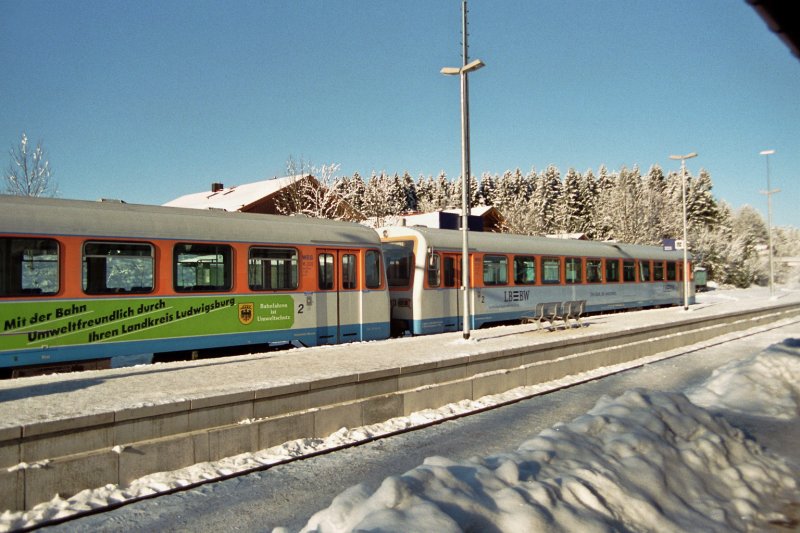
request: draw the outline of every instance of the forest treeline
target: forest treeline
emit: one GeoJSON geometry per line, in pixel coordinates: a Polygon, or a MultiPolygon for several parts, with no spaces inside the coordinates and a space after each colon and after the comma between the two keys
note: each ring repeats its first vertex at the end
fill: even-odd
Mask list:
{"type": "MultiPolygon", "coordinates": [[[[504,231],[517,234],[540,235],[584,233],[588,238],[638,244],[661,245],[664,238],[682,239],[683,233],[682,179],[679,172],[665,173],[655,164],[644,175],[637,166],[611,171],[602,165],[596,172],[591,170],[581,173],[570,168],[563,176],[556,166],[524,172],[518,169],[500,174],[485,173],[479,178],[472,176],[469,193],[471,206],[495,206],[505,218],[504,231]]],[[[708,269],[710,280],[739,287],[768,283],[767,253],[768,231],[765,221],[757,210],[749,206],[734,209],[714,197],[712,179],[708,172],[702,169],[696,177],[687,173],[686,198],[689,250],[695,257],[697,265],[708,269]]],[[[336,176],[337,165],[318,168],[314,175],[324,187],[295,192],[301,196],[282,203],[282,211],[288,214],[298,212],[311,216],[330,218],[348,218],[350,212],[337,208],[343,199],[356,211],[380,224],[389,217],[411,213],[457,208],[461,207],[461,179],[451,180],[444,174],[414,178],[408,174],[374,173],[367,178],[359,175],[336,176]]],[[[800,256],[800,231],[796,228],[773,228],[773,251],[776,256],[800,256]]],[[[776,267],[776,281],[783,282],[790,271],[776,267]]]]}

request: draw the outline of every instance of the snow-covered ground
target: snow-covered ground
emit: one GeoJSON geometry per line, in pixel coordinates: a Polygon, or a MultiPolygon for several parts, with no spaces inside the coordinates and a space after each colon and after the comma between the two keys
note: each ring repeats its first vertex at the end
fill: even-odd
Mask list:
{"type": "MultiPolygon", "coordinates": [[[[317,513],[306,526],[307,531],[345,531],[356,529],[456,531],[492,527],[497,531],[692,530],[720,531],[762,529],[769,523],[787,524],[800,499],[797,484],[798,464],[763,449],[751,438],[712,412],[742,413],[769,419],[791,420],[798,418],[800,388],[793,376],[800,375],[800,340],[794,339],[775,346],[755,356],[739,359],[716,371],[705,383],[684,395],[633,390],[615,398],[603,398],[590,412],[568,423],[557,425],[507,453],[456,463],[436,456],[403,475],[390,477],[373,493],[357,485],[335,498],[330,507],[317,513]]],[[[58,497],[27,512],[4,512],[0,517],[0,530],[13,530],[98,507],[241,471],[462,413],[589,379],[589,373],[470,402],[463,402],[362,428],[343,429],[327,438],[295,441],[274,448],[176,471],[153,474],[124,487],[111,485],[84,491],[66,500],[58,497]]],[[[747,297],[734,291],[716,291],[705,300],[747,297]]],[[[602,369],[596,375],[608,374],[609,369],[602,369]]]]}
{"type": "Polygon", "coordinates": [[[303,531],[454,531],[483,530],[506,531],[732,531],[762,530],[770,525],[790,525],[792,518],[784,513],[799,502],[796,466],[771,453],[709,409],[722,409],[783,419],[796,419],[800,389],[793,376],[800,375],[800,339],[774,346],[756,356],[733,362],[718,370],[705,384],[686,395],[632,390],[616,398],[602,398],[589,413],[545,431],[506,454],[457,462],[435,456],[403,475],[389,477],[372,493],[357,485],[337,496],[329,507],[313,516],[303,531]]]}

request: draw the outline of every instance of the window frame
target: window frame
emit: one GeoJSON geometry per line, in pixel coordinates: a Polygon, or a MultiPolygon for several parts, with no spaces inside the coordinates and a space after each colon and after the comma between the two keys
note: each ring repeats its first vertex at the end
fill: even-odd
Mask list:
{"type": "Polygon", "coordinates": [[[508,256],[497,254],[487,254],[483,256],[482,264],[483,272],[483,282],[484,286],[503,286],[508,285],[508,256]],[[489,274],[490,279],[487,280],[487,274],[489,274]]]}
{"type": "Polygon", "coordinates": [[[285,291],[296,291],[299,286],[299,268],[300,252],[294,247],[277,247],[256,245],[248,248],[248,286],[251,291],[258,292],[285,291]],[[268,255],[254,256],[254,252],[288,253],[288,257],[272,256],[268,255]],[[289,284],[277,283],[273,287],[272,282],[273,268],[275,272],[276,280],[285,280],[288,272],[289,284]],[[259,278],[263,282],[260,285],[254,282],[259,278]],[[284,263],[289,261],[288,270],[284,263]]]}
{"type": "Polygon", "coordinates": [[[541,268],[541,283],[544,285],[557,285],[561,284],[562,272],[562,261],[560,256],[543,256],[540,258],[541,268]],[[549,279],[547,274],[552,274],[553,272],[557,272],[557,279],[549,279]],[[557,267],[554,270],[551,266],[554,261],[557,267]]]}
{"type": "Polygon", "coordinates": [[[666,271],[663,260],[653,261],[653,281],[660,282],[666,281],[666,271]]]}
{"type": "Polygon", "coordinates": [[[380,250],[374,249],[366,249],[364,256],[364,275],[365,285],[367,289],[380,289],[383,287],[382,272],[382,255],[380,250]],[[377,284],[374,280],[377,280],[377,284]]]}
{"type": "Polygon", "coordinates": [[[564,277],[567,284],[583,284],[583,259],[580,257],[569,256],[571,257],[565,257],[564,261],[565,269],[564,277]],[[572,273],[578,275],[570,280],[571,265],[572,267],[572,273]],[[577,261],[577,269],[573,268],[577,261]]]}
{"type": "Polygon", "coordinates": [[[1,237],[0,242],[0,255],[3,275],[4,279],[0,280],[0,297],[45,297],[57,295],[60,291],[61,269],[61,244],[57,239],[38,237],[1,237]],[[26,286],[25,274],[26,264],[34,278],[45,278],[33,281],[34,286],[26,286]],[[36,259],[36,257],[42,257],[51,255],[55,250],[55,260],[36,259]],[[43,263],[50,266],[46,268],[33,268],[43,263]],[[30,251],[47,252],[25,256],[30,251]],[[46,244],[51,244],[54,248],[42,248],[46,244]],[[48,288],[48,282],[53,282],[54,287],[48,288]],[[54,272],[46,272],[51,269],[54,263],[54,272]],[[18,280],[16,274],[19,274],[18,280]]]}
{"type": "Polygon", "coordinates": [[[321,291],[336,291],[335,276],[336,253],[320,252],[317,255],[317,279],[318,289],[321,291]]]}
{"type": "Polygon", "coordinates": [[[605,278],[604,278],[607,283],[617,283],[621,282],[621,274],[620,261],[617,257],[613,259],[605,259],[605,265],[604,270],[605,278]],[[616,267],[612,267],[613,264],[616,267]]]}
{"type": "Polygon", "coordinates": [[[517,285],[536,285],[537,281],[537,256],[515,255],[513,264],[514,270],[514,283],[517,285]],[[520,276],[520,272],[532,274],[532,279],[528,276],[520,276]],[[525,266],[525,262],[529,261],[531,262],[531,266],[525,266]],[[523,268],[517,268],[522,264],[523,268]]]}
{"type": "Polygon", "coordinates": [[[636,261],[632,259],[622,259],[622,281],[625,283],[631,283],[637,281],[636,272],[636,261]]]}
{"type": "Polygon", "coordinates": [[[411,286],[413,279],[413,275],[415,264],[414,241],[410,240],[399,240],[397,241],[384,241],[381,246],[384,257],[387,280],[389,288],[407,288],[411,286]]]}
{"type": "Polygon", "coordinates": [[[649,260],[639,260],[639,271],[640,281],[645,282],[652,282],[652,262],[649,260]]]}
{"type": "Polygon", "coordinates": [[[586,258],[586,283],[596,284],[604,282],[604,266],[602,258],[586,258]],[[597,275],[597,279],[593,279],[595,274],[597,275]]]}
{"type": "Polygon", "coordinates": [[[341,290],[358,290],[358,259],[357,254],[348,252],[342,252],[340,255],[340,266],[341,290]]]}
{"type": "Polygon", "coordinates": [[[442,283],[442,262],[440,254],[432,252],[428,254],[426,261],[426,281],[429,288],[439,288],[442,283]]]}
{"type": "MultiPolygon", "coordinates": [[[[135,241],[87,240],[81,244],[81,287],[84,294],[91,295],[124,294],[149,294],[155,291],[156,270],[155,247],[151,242],[135,241]],[[135,261],[135,265],[144,264],[146,270],[149,265],[149,284],[132,285],[128,288],[121,286],[112,286],[109,282],[114,276],[114,272],[109,272],[109,266],[113,267],[117,260],[135,261]],[[126,248],[131,249],[148,249],[150,254],[109,253],[115,251],[121,251],[126,248]],[[100,267],[102,262],[102,270],[95,273],[95,269],[100,267]],[[97,251],[92,250],[86,251],[91,247],[98,247],[97,251]],[[108,253],[99,253],[100,249],[105,249],[108,253]],[[102,281],[102,286],[98,283],[102,281]]],[[[147,281],[148,271],[141,279],[147,281]]]]}
{"type": "Polygon", "coordinates": [[[665,273],[666,281],[679,281],[678,274],[678,261],[667,261],[665,267],[665,273]]]}
{"type": "MultiPolygon", "coordinates": [[[[187,241],[174,243],[173,250],[172,266],[173,270],[173,290],[178,293],[194,293],[231,292],[233,285],[234,257],[233,247],[227,244],[194,242],[187,241]],[[191,265],[193,261],[180,261],[181,254],[199,257],[204,255],[221,257],[221,261],[213,262],[194,261],[198,265],[208,265],[209,278],[219,276],[214,271],[222,265],[222,283],[186,285],[180,284],[183,276],[180,271],[183,265],[191,265]],[[183,251],[178,251],[182,247],[192,247],[183,251]],[[190,248],[196,248],[196,252],[190,248]],[[202,252],[203,248],[207,251],[202,252]]],[[[195,280],[197,280],[198,267],[194,267],[195,280]]]]}

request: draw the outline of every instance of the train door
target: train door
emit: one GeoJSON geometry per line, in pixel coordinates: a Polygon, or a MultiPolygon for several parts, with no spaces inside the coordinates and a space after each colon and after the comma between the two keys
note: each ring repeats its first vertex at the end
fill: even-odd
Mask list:
{"type": "Polygon", "coordinates": [[[358,288],[358,250],[317,249],[317,273],[319,293],[318,303],[316,307],[317,319],[317,344],[331,344],[356,341],[360,340],[361,304],[361,292],[358,288]]]}
{"type": "Polygon", "coordinates": [[[461,300],[461,254],[448,253],[444,253],[442,260],[442,268],[443,274],[442,285],[445,290],[441,291],[442,297],[441,303],[442,307],[443,331],[456,331],[461,328],[461,324],[460,320],[461,316],[460,308],[461,300]]]}

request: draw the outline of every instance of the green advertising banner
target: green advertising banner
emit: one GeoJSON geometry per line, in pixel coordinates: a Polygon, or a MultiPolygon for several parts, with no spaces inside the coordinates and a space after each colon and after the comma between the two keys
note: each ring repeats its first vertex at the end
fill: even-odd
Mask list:
{"type": "Polygon", "coordinates": [[[294,325],[294,301],[292,295],[252,295],[232,297],[217,296],[203,297],[183,297],[29,301],[23,302],[5,302],[0,305],[0,351],[106,342],[147,340],[286,329],[294,325]]]}

